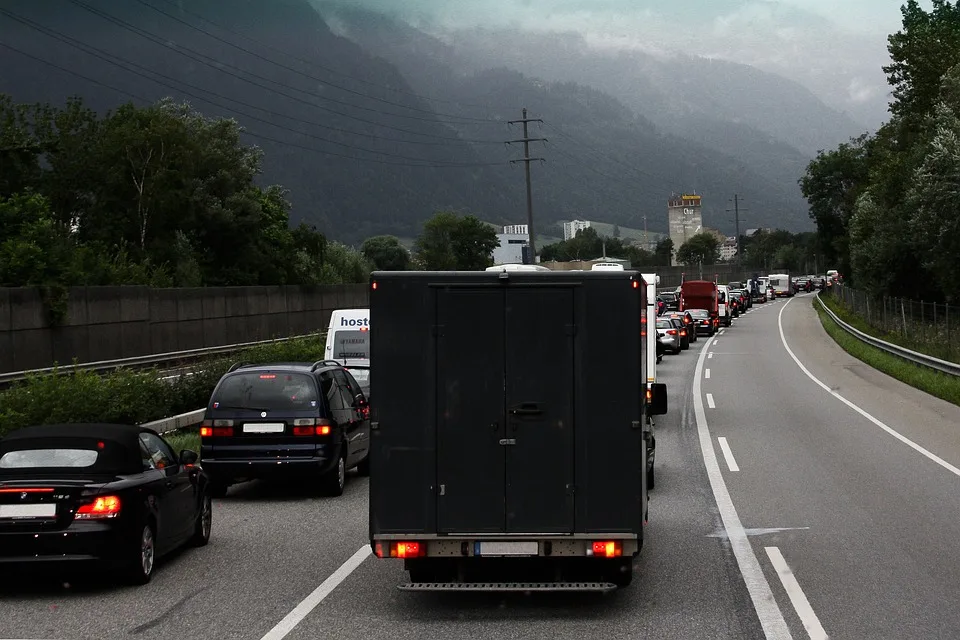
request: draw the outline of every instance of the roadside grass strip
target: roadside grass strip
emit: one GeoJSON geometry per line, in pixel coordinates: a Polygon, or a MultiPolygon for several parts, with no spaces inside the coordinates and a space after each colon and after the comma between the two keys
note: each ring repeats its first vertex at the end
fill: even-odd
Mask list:
{"type": "Polygon", "coordinates": [[[861,341],[838,325],[829,315],[813,302],[814,307],[826,332],[846,352],[874,368],[904,383],[944,400],[960,406],[960,378],[927,368],[902,359],[861,341]]]}

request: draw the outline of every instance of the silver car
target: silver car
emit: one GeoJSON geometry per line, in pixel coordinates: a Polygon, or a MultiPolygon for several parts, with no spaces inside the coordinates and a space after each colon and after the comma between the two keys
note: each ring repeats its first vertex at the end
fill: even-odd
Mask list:
{"type": "Polygon", "coordinates": [[[659,341],[665,346],[668,352],[675,354],[679,354],[682,350],[681,336],[675,325],[668,319],[664,318],[657,320],[656,327],[659,341]]]}

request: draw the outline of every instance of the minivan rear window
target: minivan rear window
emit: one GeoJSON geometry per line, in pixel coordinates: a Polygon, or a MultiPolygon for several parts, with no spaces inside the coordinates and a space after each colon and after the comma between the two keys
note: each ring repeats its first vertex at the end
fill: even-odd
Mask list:
{"type": "Polygon", "coordinates": [[[339,330],[334,334],[333,349],[333,359],[337,360],[346,359],[369,359],[369,331],[353,330],[339,330]]]}
{"type": "Polygon", "coordinates": [[[315,381],[310,375],[286,372],[260,372],[233,373],[223,380],[216,390],[212,400],[214,408],[225,409],[311,410],[318,406],[318,399],[315,381]]]}

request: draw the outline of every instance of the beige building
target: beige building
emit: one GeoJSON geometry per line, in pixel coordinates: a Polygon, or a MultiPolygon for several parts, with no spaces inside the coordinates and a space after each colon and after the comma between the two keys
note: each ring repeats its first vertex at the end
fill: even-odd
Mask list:
{"type": "Polygon", "coordinates": [[[668,201],[668,214],[669,236],[673,242],[674,254],[671,258],[671,266],[676,266],[675,252],[688,240],[703,230],[702,219],[702,197],[694,194],[673,195],[668,201]]]}

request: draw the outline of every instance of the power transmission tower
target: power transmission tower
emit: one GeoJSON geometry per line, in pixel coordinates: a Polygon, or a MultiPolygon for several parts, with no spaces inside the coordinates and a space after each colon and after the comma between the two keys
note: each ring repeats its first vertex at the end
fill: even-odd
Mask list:
{"type": "Polygon", "coordinates": [[[741,256],[740,233],[739,229],[740,213],[741,209],[739,205],[740,201],[739,195],[735,193],[734,197],[732,201],[734,205],[734,210],[726,209],[727,212],[735,212],[735,219],[736,257],[737,266],[741,266],[741,256]]]}
{"type": "Polygon", "coordinates": [[[511,165],[520,162],[525,163],[526,189],[528,229],[528,241],[531,264],[536,264],[536,248],[534,236],[534,229],[530,162],[535,161],[546,162],[543,157],[530,157],[529,148],[529,143],[539,141],[546,142],[547,138],[530,138],[528,132],[528,122],[544,123],[542,119],[527,118],[527,109],[523,107],[521,120],[507,121],[510,125],[522,123],[523,127],[523,139],[507,141],[507,145],[518,142],[524,142],[524,158],[519,160],[511,160],[511,165]]]}

